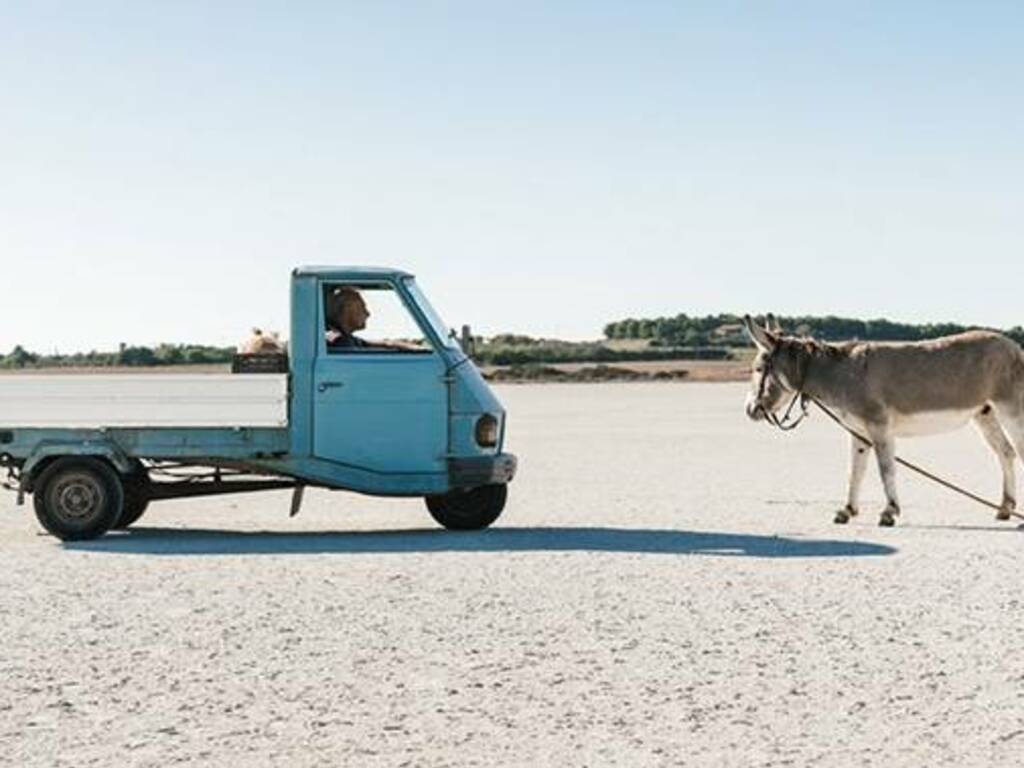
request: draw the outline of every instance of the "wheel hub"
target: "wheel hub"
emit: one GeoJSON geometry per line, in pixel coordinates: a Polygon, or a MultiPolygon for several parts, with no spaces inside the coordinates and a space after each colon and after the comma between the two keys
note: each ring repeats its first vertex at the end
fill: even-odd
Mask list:
{"type": "Polygon", "coordinates": [[[88,517],[101,507],[104,495],[103,490],[92,478],[79,475],[66,477],[55,489],[54,497],[58,510],[65,516],[78,519],[88,517]]]}

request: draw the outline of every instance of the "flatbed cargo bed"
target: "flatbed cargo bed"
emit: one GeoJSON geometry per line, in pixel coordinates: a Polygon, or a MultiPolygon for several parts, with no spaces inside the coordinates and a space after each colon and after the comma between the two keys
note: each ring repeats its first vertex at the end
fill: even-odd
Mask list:
{"type": "Polygon", "coordinates": [[[0,377],[0,428],[14,429],[31,428],[63,429],[146,428],[284,427],[288,426],[288,376],[284,374],[161,374],[119,375],[25,375],[0,377]]]}

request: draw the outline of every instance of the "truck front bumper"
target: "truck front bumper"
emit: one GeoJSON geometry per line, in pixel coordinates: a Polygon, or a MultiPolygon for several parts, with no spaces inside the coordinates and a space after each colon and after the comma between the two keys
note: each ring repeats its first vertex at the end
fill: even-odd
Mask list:
{"type": "Polygon", "coordinates": [[[492,456],[453,458],[449,460],[449,479],[451,488],[467,488],[495,484],[505,484],[511,481],[515,474],[517,466],[517,459],[513,454],[503,453],[492,456]]]}

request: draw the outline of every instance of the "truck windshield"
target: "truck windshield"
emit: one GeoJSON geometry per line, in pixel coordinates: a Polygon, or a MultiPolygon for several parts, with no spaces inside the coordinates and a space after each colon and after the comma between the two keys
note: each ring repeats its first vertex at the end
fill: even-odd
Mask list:
{"type": "Polygon", "coordinates": [[[450,349],[459,350],[461,347],[449,328],[419,288],[414,279],[405,279],[405,285],[410,295],[418,306],[443,345],[450,349]]]}

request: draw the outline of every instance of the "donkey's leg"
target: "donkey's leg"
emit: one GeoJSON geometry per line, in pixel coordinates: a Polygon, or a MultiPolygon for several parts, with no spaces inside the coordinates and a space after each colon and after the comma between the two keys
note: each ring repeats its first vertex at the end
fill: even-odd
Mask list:
{"type": "Polygon", "coordinates": [[[1006,434],[1015,448],[1018,456],[1024,461],[1024,398],[1012,403],[993,403],[1000,423],[1006,434]]]}
{"type": "Polygon", "coordinates": [[[867,464],[870,447],[864,444],[859,438],[851,436],[847,503],[845,508],[837,512],[834,519],[834,523],[843,524],[848,522],[850,518],[857,515],[859,511],[859,500],[861,487],[867,464]]]}
{"type": "Polygon", "coordinates": [[[974,419],[974,423],[985,440],[995,453],[1000,463],[1003,475],[1003,496],[1000,510],[996,516],[998,520],[1007,520],[1016,509],[1015,451],[1002,428],[991,406],[986,406],[974,419]]]}
{"type": "Polygon", "coordinates": [[[897,494],[896,483],[895,442],[890,430],[880,428],[871,430],[869,435],[874,445],[876,457],[887,500],[887,505],[880,517],[879,525],[888,527],[895,525],[895,519],[900,513],[900,507],[897,494]]]}

